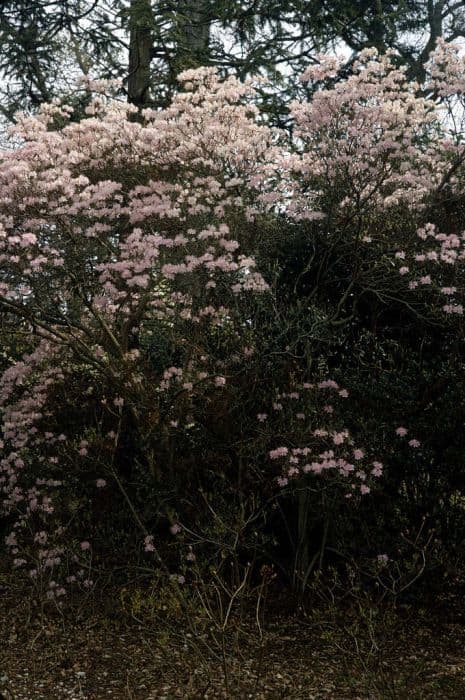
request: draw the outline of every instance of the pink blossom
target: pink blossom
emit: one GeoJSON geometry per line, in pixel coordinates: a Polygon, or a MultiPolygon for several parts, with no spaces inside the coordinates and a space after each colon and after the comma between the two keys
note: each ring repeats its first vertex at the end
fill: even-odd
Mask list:
{"type": "Polygon", "coordinates": [[[347,433],[344,431],[340,432],[333,435],[333,441],[335,445],[342,445],[347,436],[347,433]]]}
{"type": "Polygon", "coordinates": [[[274,460],[287,455],[289,450],[287,449],[289,448],[282,446],[284,447],[279,447],[272,450],[269,453],[270,458],[274,460]]]}
{"type": "Polygon", "coordinates": [[[450,314],[464,315],[463,314],[463,306],[460,304],[447,304],[442,307],[445,313],[450,314]]]}
{"type": "Polygon", "coordinates": [[[339,389],[339,385],[334,380],[328,379],[320,382],[318,386],[321,388],[326,388],[339,389]]]}
{"type": "Polygon", "coordinates": [[[144,540],[144,551],[147,552],[153,552],[155,551],[155,547],[153,543],[154,537],[151,535],[147,535],[144,540]]]}

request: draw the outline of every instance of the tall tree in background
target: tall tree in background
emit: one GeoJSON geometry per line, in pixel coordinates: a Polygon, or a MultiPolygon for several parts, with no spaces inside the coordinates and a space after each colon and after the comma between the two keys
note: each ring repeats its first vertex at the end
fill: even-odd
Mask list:
{"type": "Polygon", "coordinates": [[[122,37],[117,33],[119,2],[112,0],[20,0],[3,0],[0,4],[0,72],[3,78],[0,82],[0,109],[3,117],[10,121],[17,109],[34,108],[58,95],[68,92],[74,87],[76,77],[91,71],[101,77],[114,77],[121,73],[121,49],[125,49],[122,37]]]}
{"type": "Polygon", "coordinates": [[[262,94],[273,121],[282,122],[286,115],[283,105],[302,88],[296,78],[320,51],[347,48],[349,63],[364,47],[373,46],[382,51],[393,47],[409,68],[410,77],[423,79],[423,63],[441,35],[447,40],[465,37],[465,11],[463,2],[456,0],[360,0],[162,0],[3,0],[0,6],[0,70],[6,78],[0,100],[2,115],[9,121],[18,108],[35,108],[42,102],[71,90],[76,77],[90,72],[93,77],[121,77],[129,100],[140,107],[165,105],[176,88],[176,76],[183,69],[205,64],[236,73],[240,78],[258,73],[268,77],[274,88],[262,94]]]}

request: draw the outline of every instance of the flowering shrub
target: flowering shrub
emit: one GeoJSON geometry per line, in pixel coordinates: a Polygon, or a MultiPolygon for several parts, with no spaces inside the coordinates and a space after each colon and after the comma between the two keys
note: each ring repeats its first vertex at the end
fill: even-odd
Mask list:
{"type": "MultiPolygon", "coordinates": [[[[49,473],[76,478],[76,463],[90,463],[97,470],[97,486],[103,485],[122,436],[123,415],[128,414],[152,471],[156,470],[150,451],[153,437],[164,430],[185,429],[188,413],[177,418],[177,404],[184,408],[199,395],[218,390],[226,383],[207,349],[213,338],[236,332],[242,295],[261,294],[268,289],[251,256],[242,252],[240,241],[253,221],[251,178],[257,176],[265,153],[273,149],[271,130],[254,124],[254,106],[245,104],[251,88],[232,79],[220,83],[213,71],[207,69],[182,75],[186,88],[165,112],[146,112],[142,123],[132,120],[133,107],[97,96],[87,109],[90,118],[55,129],[55,120],[69,115],[65,106],[47,106],[35,117],[20,116],[12,132],[23,144],[2,156],[0,187],[1,302],[5,313],[18,319],[33,348],[3,374],[2,389],[4,455],[1,464],[5,512],[16,516],[8,543],[17,551],[20,537],[31,518],[40,522],[55,509],[49,491],[61,487],[61,480],[46,478],[49,473]],[[164,336],[178,359],[152,367],[146,352],[152,337],[164,336]],[[78,400],[85,425],[62,425],[53,405],[61,392],[60,410],[78,400]],[[71,388],[79,376],[78,396],[71,388]]],[[[61,560],[46,553],[47,534],[37,544],[31,576],[42,566],[56,566],[61,560]]],[[[26,557],[16,558],[16,566],[30,564],[26,557]]]]}
{"type": "MultiPolygon", "coordinates": [[[[175,527],[224,554],[224,532],[234,543],[255,522],[268,506],[286,498],[298,506],[299,569],[305,580],[312,566],[309,545],[310,519],[324,517],[322,548],[326,546],[332,509],[354,502],[351,513],[362,513],[383,473],[382,462],[396,450],[395,428],[405,418],[389,406],[377,429],[361,388],[353,392],[357,372],[366,367],[373,343],[373,376],[379,377],[396,360],[390,315],[415,328],[404,345],[406,354],[444,311],[455,319],[463,313],[463,217],[447,208],[461,199],[464,154],[459,133],[444,116],[461,105],[463,62],[453,48],[440,43],[429,64],[428,98],[390,55],[364,50],[349,75],[337,81],[338,61],[325,57],[302,76],[314,89],[312,100],[290,106],[295,126],[293,143],[264,123],[254,104],[253,84],[220,78],[212,68],[188,71],[180,76],[183,88],[166,109],[141,113],[101,92],[88,104],[86,118],[73,123],[70,107],[59,103],[44,106],[36,116],[20,115],[11,133],[15,146],[0,155],[0,305],[5,323],[5,341],[14,359],[0,378],[2,448],[0,484],[7,527],[6,540],[16,566],[40,582],[49,598],[63,596],[62,578],[91,588],[90,565],[100,510],[115,523],[124,507],[136,524],[139,556],[153,557],[160,567],[159,538],[175,527]],[[190,527],[202,510],[214,519],[214,539],[190,527]],[[321,376],[333,376],[352,385],[349,392],[321,376]],[[227,514],[219,516],[211,504],[216,498],[227,514]],[[242,528],[235,521],[249,509],[242,528]]],[[[398,493],[407,491],[402,476],[396,486],[398,493]]],[[[420,443],[415,436],[409,443],[414,452],[420,443]]],[[[192,548],[184,559],[198,561],[192,548]]],[[[129,530],[123,521],[113,534],[129,530]]],[[[454,328],[447,347],[455,347],[454,328]]]]}

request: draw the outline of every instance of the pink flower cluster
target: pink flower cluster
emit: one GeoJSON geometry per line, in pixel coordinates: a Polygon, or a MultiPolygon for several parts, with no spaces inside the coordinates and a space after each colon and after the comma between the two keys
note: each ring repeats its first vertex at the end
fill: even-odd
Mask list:
{"type": "MultiPolygon", "coordinates": [[[[427,223],[417,230],[418,243],[417,252],[411,252],[409,266],[403,264],[399,269],[399,274],[409,276],[409,290],[415,290],[423,285],[433,285],[438,296],[446,297],[446,303],[439,303],[446,314],[454,314],[462,316],[464,311],[463,286],[450,285],[450,278],[459,272],[465,260],[465,231],[447,234],[439,231],[433,223],[427,223]],[[422,274],[426,270],[429,274],[422,274]],[[447,285],[443,286],[446,281],[447,285]]],[[[406,256],[405,251],[400,251],[395,254],[397,259],[405,260],[406,256]]]]}
{"type": "Polygon", "coordinates": [[[268,451],[269,457],[273,462],[279,461],[282,470],[276,481],[280,487],[290,486],[297,480],[299,484],[306,475],[331,475],[345,491],[346,497],[351,498],[354,494],[364,495],[369,494],[374,481],[383,475],[383,466],[381,462],[367,459],[364,448],[356,447],[348,430],[339,426],[335,404],[348,397],[348,392],[330,378],[316,383],[305,383],[289,392],[278,394],[280,420],[283,425],[282,430],[288,429],[289,446],[281,445],[268,451]]]}
{"type": "MultiPolygon", "coordinates": [[[[341,216],[346,216],[356,208],[360,211],[386,211],[402,202],[414,208],[438,181],[434,153],[430,148],[421,146],[435,117],[434,103],[416,94],[416,86],[408,81],[405,68],[396,66],[392,54],[379,55],[376,49],[364,49],[354,63],[352,72],[348,77],[331,85],[331,80],[343,63],[336,58],[321,56],[318,64],[309,68],[303,76],[303,81],[319,86],[310,102],[294,102],[291,111],[296,127],[297,153],[285,159],[284,166],[294,182],[289,203],[289,211],[299,218],[317,219],[326,217],[324,206],[320,207],[320,197],[336,185],[341,194],[334,203],[341,216]]],[[[367,243],[373,239],[367,235],[367,243]]]]}

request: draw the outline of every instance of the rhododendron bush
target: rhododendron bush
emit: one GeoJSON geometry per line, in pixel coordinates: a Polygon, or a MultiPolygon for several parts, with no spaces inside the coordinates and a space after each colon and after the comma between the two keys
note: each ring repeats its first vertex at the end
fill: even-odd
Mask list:
{"type": "MultiPolygon", "coordinates": [[[[89,118],[57,129],[53,122],[68,115],[64,106],[46,106],[37,117],[20,117],[12,135],[23,140],[22,146],[3,155],[1,182],[3,208],[1,216],[2,302],[5,313],[19,319],[34,348],[5,372],[2,383],[5,453],[2,463],[2,483],[7,511],[17,514],[14,531],[22,530],[31,519],[40,521],[57,507],[47,490],[66,487],[66,480],[80,478],[76,462],[91,464],[98,482],[106,477],[122,429],[136,433],[130,439],[143,456],[144,467],[160,477],[166,469],[152,454],[152,441],[160,441],[160,431],[183,431],[189,423],[188,406],[196,398],[221,389],[226,381],[208,346],[240,333],[242,320],[238,311],[243,296],[263,293],[268,286],[235,237],[245,237],[253,221],[252,199],[246,186],[259,171],[265,155],[272,147],[272,133],[253,122],[254,107],[239,104],[251,89],[231,79],[221,84],[211,70],[183,76],[194,80],[193,91],[180,94],[165,113],[145,113],[143,123],[130,118],[134,111],[128,105],[98,97],[88,106],[89,118]],[[166,357],[151,367],[143,344],[165,338],[166,357]],[[59,419],[55,403],[61,412],[68,403],[83,417],[59,419]],[[39,478],[40,472],[60,475],[57,480],[39,478]],[[32,469],[34,459],[42,463],[40,468],[32,469]],[[94,445],[95,430],[100,442],[94,445]]],[[[37,559],[50,556],[49,542],[38,541],[37,559]]],[[[9,543],[16,548],[16,536],[10,535],[9,543]]]]}
{"type": "Polygon", "coordinates": [[[465,65],[454,48],[441,43],[431,57],[428,86],[409,83],[394,55],[380,56],[373,50],[364,51],[348,76],[338,78],[339,62],[325,56],[302,77],[312,87],[312,99],[291,105],[293,137],[269,128],[254,104],[254,84],[221,77],[211,68],[181,74],[181,89],[166,110],[142,112],[105,94],[105,84],[89,103],[84,120],[73,121],[71,109],[59,102],[43,106],[37,116],[19,115],[11,133],[11,148],[0,155],[0,302],[8,362],[1,379],[2,451],[0,478],[7,545],[16,567],[38,582],[52,599],[65,594],[65,580],[91,587],[90,561],[112,547],[154,560],[174,574],[200,558],[226,560],[232,555],[274,560],[304,583],[333,540],[353,537],[363,521],[384,544],[376,514],[385,493],[394,501],[409,491],[409,481],[431,479],[445,452],[418,439],[428,435],[433,403],[426,401],[427,415],[408,405],[415,383],[435,384],[437,367],[460,387],[462,366],[460,318],[463,311],[464,222],[461,208],[464,150],[461,135],[465,65]],[[438,327],[444,332],[443,343],[424,360],[418,342],[433,348],[438,327]],[[411,420],[406,449],[401,443],[403,424],[411,420]]]}

